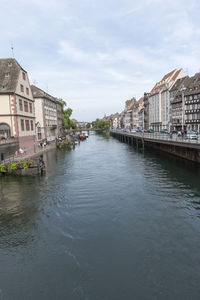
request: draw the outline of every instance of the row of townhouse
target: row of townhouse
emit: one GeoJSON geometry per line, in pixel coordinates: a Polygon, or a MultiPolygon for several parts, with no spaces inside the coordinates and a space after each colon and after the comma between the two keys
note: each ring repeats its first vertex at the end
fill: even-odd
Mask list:
{"type": "Polygon", "coordinates": [[[191,77],[187,76],[183,69],[176,69],[163,76],[159,82],[157,82],[149,93],[144,92],[144,96],[137,101],[135,98],[125,101],[125,108],[123,112],[119,114],[111,115],[110,118],[112,128],[123,128],[131,130],[140,129],[152,129],[155,131],[159,131],[163,129],[170,131],[175,129],[178,130],[184,129],[185,130],[194,130],[200,132],[200,72],[191,77]]]}
{"type": "Polygon", "coordinates": [[[111,128],[116,129],[136,130],[136,129],[145,127],[144,126],[144,106],[143,108],[144,99],[143,97],[138,100],[138,102],[134,97],[131,99],[126,101],[125,104],[125,108],[123,112],[114,114],[110,116],[102,118],[109,121],[110,119],[111,127],[111,128]]]}
{"type": "Polygon", "coordinates": [[[38,142],[55,140],[62,132],[62,105],[56,98],[48,94],[34,85],[30,85],[29,79],[27,73],[14,58],[8,58],[6,59],[0,59],[0,137],[8,138],[11,137],[17,138],[19,143],[19,147],[29,150],[33,149],[38,142]]]}

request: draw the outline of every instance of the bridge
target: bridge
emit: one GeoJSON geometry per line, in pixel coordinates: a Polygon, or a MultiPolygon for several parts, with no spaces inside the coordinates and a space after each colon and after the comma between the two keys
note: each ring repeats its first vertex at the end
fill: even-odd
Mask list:
{"type": "Polygon", "coordinates": [[[195,162],[200,163],[200,136],[197,140],[185,139],[176,135],[169,136],[168,134],[152,133],[135,133],[127,132],[120,130],[110,130],[110,134],[114,137],[118,138],[120,141],[125,142],[129,144],[134,145],[138,148],[144,149],[146,147],[150,147],[178,156],[195,162]]]}
{"type": "Polygon", "coordinates": [[[66,131],[69,132],[83,132],[84,131],[91,132],[95,131],[96,132],[100,132],[106,130],[107,131],[110,129],[105,129],[91,128],[80,128],[78,129],[71,129],[66,131]]]}

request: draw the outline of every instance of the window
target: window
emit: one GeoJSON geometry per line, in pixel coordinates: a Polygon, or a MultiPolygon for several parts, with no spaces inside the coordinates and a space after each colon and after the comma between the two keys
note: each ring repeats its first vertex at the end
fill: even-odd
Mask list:
{"type": "Polygon", "coordinates": [[[33,121],[31,119],[31,131],[35,130],[33,128],[33,121]]]}
{"type": "Polygon", "coordinates": [[[24,121],[25,120],[21,119],[21,130],[24,131],[24,121]]]}
{"type": "Polygon", "coordinates": [[[8,78],[9,77],[9,73],[6,73],[5,76],[5,78],[8,78]]]}
{"type": "Polygon", "coordinates": [[[9,62],[8,65],[8,67],[12,67],[12,62],[9,62]]]}
{"type": "Polygon", "coordinates": [[[25,120],[26,127],[26,131],[29,131],[30,129],[29,124],[29,120],[25,120]]]}
{"type": "Polygon", "coordinates": [[[24,80],[26,80],[26,76],[24,72],[22,73],[23,79],[24,80]]]}
{"type": "Polygon", "coordinates": [[[29,110],[31,114],[32,112],[32,103],[29,103],[29,110]]]}
{"type": "Polygon", "coordinates": [[[26,88],[26,94],[29,95],[29,88],[26,88]]]}
{"type": "Polygon", "coordinates": [[[23,104],[21,99],[19,99],[19,105],[20,111],[23,111],[23,104]]]}
{"type": "Polygon", "coordinates": [[[21,92],[24,92],[24,87],[21,83],[20,85],[20,88],[21,92]]]}
{"type": "Polygon", "coordinates": [[[26,101],[24,101],[24,111],[27,112],[28,112],[28,102],[26,101]]]}

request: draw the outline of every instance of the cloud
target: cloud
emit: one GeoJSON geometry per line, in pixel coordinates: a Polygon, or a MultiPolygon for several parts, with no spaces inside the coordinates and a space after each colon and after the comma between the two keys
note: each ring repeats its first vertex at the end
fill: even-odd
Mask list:
{"type": "Polygon", "coordinates": [[[58,52],[60,54],[64,55],[67,59],[76,61],[81,62],[79,61],[84,61],[86,58],[88,61],[89,56],[81,50],[74,46],[74,44],[70,42],[66,41],[60,41],[59,46],[60,46],[58,52]]]}
{"type": "Polygon", "coordinates": [[[14,44],[15,56],[22,66],[28,71],[31,81],[36,80],[39,86],[45,90],[48,84],[49,91],[52,95],[65,98],[74,111],[74,118],[91,121],[105,113],[112,113],[123,109],[125,100],[134,96],[138,98],[142,96],[144,92],[152,89],[153,85],[167,73],[176,67],[182,67],[192,75],[199,70],[200,40],[200,23],[199,18],[200,2],[196,0],[168,0],[164,1],[158,0],[142,0],[138,2],[130,0],[91,1],[49,0],[31,0],[7,1],[3,0],[1,4],[0,17],[0,57],[11,57],[11,40],[14,44]],[[9,22],[7,13],[9,11],[9,22]]]}

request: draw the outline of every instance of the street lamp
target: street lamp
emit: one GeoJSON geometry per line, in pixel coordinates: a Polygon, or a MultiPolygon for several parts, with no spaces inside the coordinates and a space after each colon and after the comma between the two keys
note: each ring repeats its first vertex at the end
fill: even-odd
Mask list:
{"type": "Polygon", "coordinates": [[[183,83],[180,90],[182,94],[182,130],[184,130],[184,120],[185,108],[184,93],[186,89],[183,83]]]}

